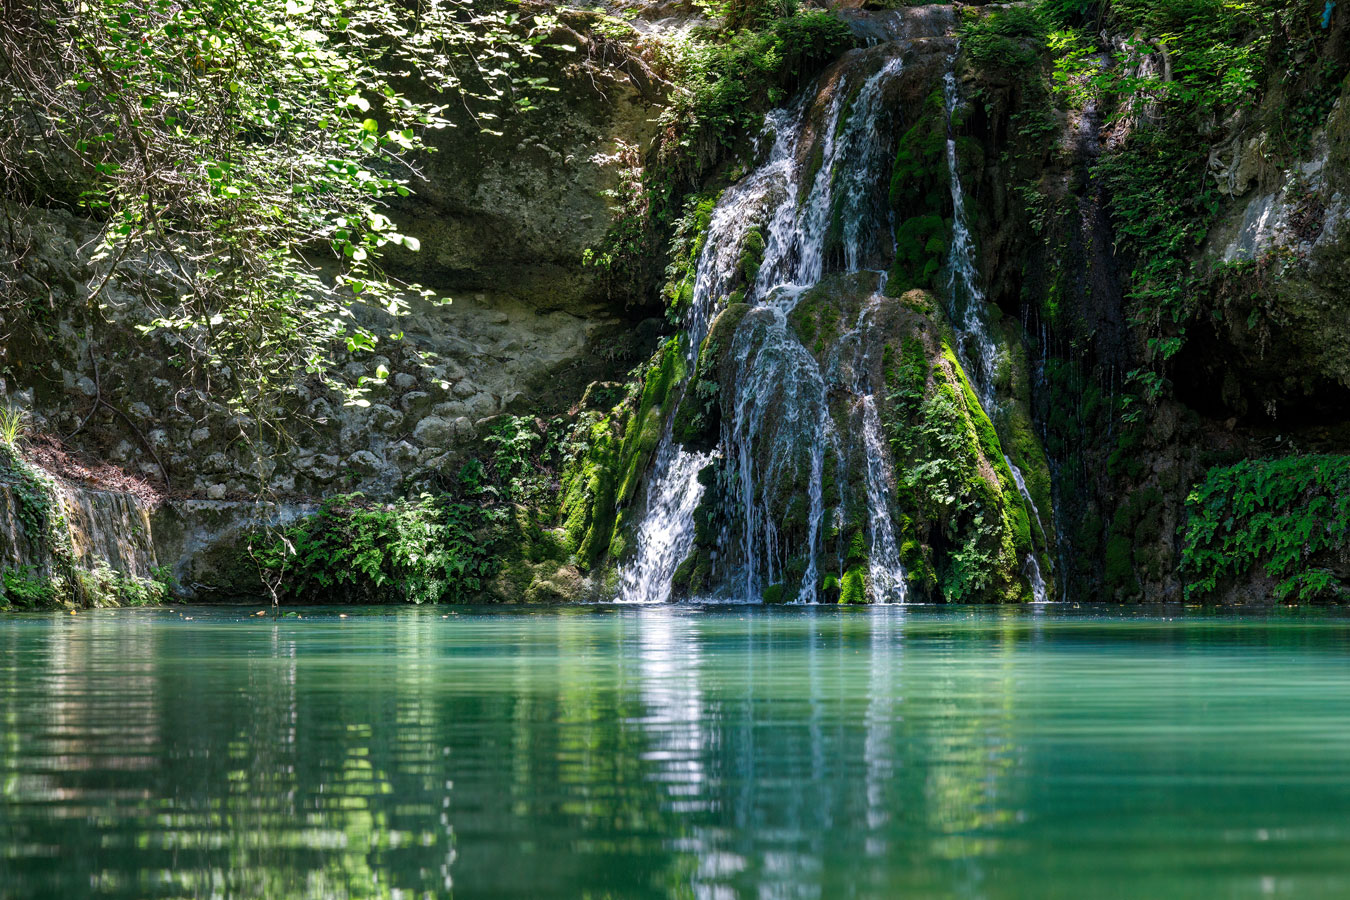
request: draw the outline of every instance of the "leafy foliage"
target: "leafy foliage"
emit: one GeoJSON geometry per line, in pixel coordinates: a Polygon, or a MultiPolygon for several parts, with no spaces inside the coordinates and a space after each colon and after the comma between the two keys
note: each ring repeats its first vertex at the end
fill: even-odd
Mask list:
{"type": "Polygon", "coordinates": [[[425,130],[450,125],[442,106],[409,98],[398,88],[406,74],[457,102],[485,129],[508,108],[529,108],[518,88],[542,86],[521,68],[532,58],[550,20],[464,0],[215,0],[182,4],[154,0],[21,0],[6,7],[0,50],[5,69],[0,100],[20,127],[0,138],[0,172],[12,186],[42,198],[51,159],[73,170],[79,201],[102,225],[94,261],[103,268],[89,304],[113,304],[112,282],[150,309],[142,330],[159,333],[204,388],[256,416],[268,416],[274,392],[309,374],[352,397],[358,386],[341,383],[333,373],[333,353],[372,348],[378,336],[356,322],[348,305],[358,298],[399,314],[416,286],[396,284],[377,263],[391,245],[417,250],[418,240],[400,233],[383,210],[388,197],[407,194],[425,130]]]}
{"type": "MultiPolygon", "coordinates": [[[[1145,365],[1130,373],[1133,402],[1153,400],[1166,389],[1167,362],[1186,344],[1188,326],[1201,310],[1205,276],[1192,263],[1219,207],[1220,195],[1208,171],[1212,147],[1224,141],[1223,129],[1246,126],[1268,87],[1282,83],[1290,98],[1266,126],[1294,150],[1325,117],[1346,68],[1326,49],[1327,33],[1316,25],[1322,5],[1299,0],[1120,0],[1097,9],[1051,0],[1042,0],[1036,11],[1057,30],[1048,36],[1055,60],[1055,92],[1068,106],[1081,107],[1091,100],[1110,112],[1116,139],[1109,142],[1094,172],[1110,203],[1113,224],[1129,270],[1126,287],[1132,323],[1142,329],[1146,344],[1145,365]],[[1131,35],[1112,67],[1101,65],[1089,12],[1116,32],[1131,35]]],[[[1133,422],[1141,413],[1137,406],[1124,414],[1133,422]]]]}
{"type": "Polygon", "coordinates": [[[708,141],[729,147],[758,126],[765,110],[784,101],[809,76],[849,46],[853,39],[843,21],[827,11],[798,9],[767,22],[759,30],[741,29],[728,31],[712,42],[693,38],[683,46],[673,72],[679,89],[662,123],[678,137],[663,147],[664,154],[696,149],[708,141]]]}
{"type": "Polygon", "coordinates": [[[58,599],[56,585],[52,580],[45,577],[32,565],[17,566],[0,569],[0,608],[38,609],[55,605],[58,599]]]}
{"type": "Polygon", "coordinates": [[[525,417],[501,416],[484,437],[484,453],[464,464],[446,491],[388,503],[373,502],[359,493],[330,498],[315,513],[260,541],[262,548],[252,552],[266,583],[276,585],[278,600],[309,602],[337,597],[357,602],[459,603],[478,598],[513,555],[521,552],[522,537],[543,540],[533,518],[554,519],[559,489],[558,471],[574,451],[559,419],[547,424],[525,417]]]}
{"type": "Polygon", "coordinates": [[[25,428],[26,416],[23,410],[8,406],[0,406],[0,445],[11,448],[15,447],[25,428]]]}
{"type": "Polygon", "coordinates": [[[1047,26],[1037,10],[1029,6],[1008,6],[988,13],[967,15],[962,22],[961,37],[963,50],[974,64],[982,69],[1008,70],[1015,71],[1039,66],[1048,35],[1047,26]]]}
{"type": "MultiPolygon", "coordinates": [[[[677,238],[671,254],[676,264],[689,249],[688,235],[702,230],[697,225],[691,230],[691,213],[696,217],[705,197],[690,207],[685,196],[700,185],[707,173],[758,128],[766,110],[785,101],[801,84],[853,42],[845,22],[830,12],[797,8],[795,4],[760,3],[752,14],[735,13],[744,6],[733,2],[709,10],[724,20],[722,29],[703,29],[689,35],[673,47],[664,72],[674,85],[668,108],[662,113],[658,145],[639,168],[633,154],[623,155],[623,185],[612,208],[613,222],[602,246],[586,251],[585,262],[602,267],[610,276],[611,291],[617,283],[627,291],[630,299],[642,300],[659,273],[646,270],[650,260],[659,256],[660,243],[675,230],[687,235],[677,238]]],[[[668,279],[668,284],[679,285],[679,276],[668,279]]]]}
{"type": "Polygon", "coordinates": [[[77,586],[77,593],[89,607],[136,607],[161,604],[167,596],[167,587],[161,581],[143,578],[114,570],[105,562],[101,561],[96,567],[90,570],[79,568],[74,569],[74,576],[77,586]]]}
{"type": "Polygon", "coordinates": [[[1347,597],[1345,562],[1350,545],[1350,456],[1311,455],[1269,460],[1247,460],[1236,465],[1211,469],[1187,498],[1188,517],[1182,555],[1186,597],[1204,597],[1215,592],[1226,578],[1244,578],[1257,568],[1276,581],[1274,592],[1277,599],[1309,600],[1347,597]]]}
{"type": "Polygon", "coordinates": [[[377,603],[401,602],[422,603],[461,602],[472,597],[496,571],[499,564],[493,555],[492,526],[502,515],[482,506],[451,501],[447,497],[424,494],[416,500],[402,500],[389,504],[373,504],[358,493],[330,498],[314,513],[284,531],[280,539],[257,555],[266,573],[280,576],[280,597],[293,600],[311,601],[339,596],[344,600],[377,603]]]}
{"type": "Polygon", "coordinates": [[[1008,586],[996,583],[1000,572],[1016,572],[1016,541],[1031,547],[1026,524],[1012,515],[1022,502],[1009,503],[1007,486],[990,484],[989,473],[999,479],[1003,457],[993,428],[970,387],[951,348],[943,342],[941,350],[945,365],[931,366],[923,342],[911,337],[902,342],[900,354],[888,353],[885,363],[888,413],[882,417],[899,471],[899,486],[905,498],[901,505],[934,525],[932,564],[917,545],[901,547],[910,575],[932,580],[948,603],[1000,598],[1008,586]]]}

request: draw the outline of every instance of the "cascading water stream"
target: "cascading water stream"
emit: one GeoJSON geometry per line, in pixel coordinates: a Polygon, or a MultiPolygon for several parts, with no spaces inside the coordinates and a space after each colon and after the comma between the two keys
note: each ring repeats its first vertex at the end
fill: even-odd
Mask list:
{"type": "MultiPolygon", "coordinates": [[[[785,551],[780,525],[770,513],[783,491],[800,482],[806,484],[806,569],[796,601],[816,601],[826,514],[822,488],[827,454],[841,446],[829,405],[829,388],[818,361],[790,328],[787,319],[805,292],[820,281],[827,267],[827,248],[837,247],[846,271],[857,271],[883,229],[865,226],[885,211],[877,196],[875,172],[882,168],[890,146],[878,130],[884,84],[902,70],[899,56],[891,56],[851,92],[846,83],[837,84],[816,130],[812,131],[808,96],[795,106],[769,114],[764,134],[773,134],[773,146],[762,166],[724,193],[715,210],[697,266],[693,301],[686,322],[691,373],[714,309],[732,286],[746,234],[761,222],[765,247],[754,285],[747,286],[745,300],[753,306],[736,331],[733,346],[735,396],[723,418],[720,448],[740,515],[739,572],[734,591],[756,600],[767,586],[782,582],[785,551]],[[815,135],[821,162],[813,167],[801,166],[799,149],[815,135]],[[834,221],[842,223],[831,245],[829,238],[834,221]]],[[[713,455],[691,453],[673,443],[668,422],[648,483],[646,511],[637,531],[635,558],[620,571],[620,600],[656,603],[670,598],[672,574],[693,546],[693,516],[703,492],[697,476],[713,455]]],[[[880,423],[869,395],[862,403],[868,469],[867,500],[874,559],[874,592],[878,600],[904,599],[904,583],[891,522],[880,423]]]]}
{"type": "Polygon", "coordinates": [[[948,120],[946,148],[953,213],[952,240],[949,261],[949,289],[962,361],[973,374],[977,393],[986,412],[991,412],[995,401],[994,386],[998,352],[983,319],[985,296],[979,285],[974,242],[966,219],[964,193],[959,174],[955,137],[951,125],[951,118],[960,103],[954,73],[950,68],[944,77],[944,96],[948,120]]]}
{"type": "Polygon", "coordinates": [[[704,490],[698,479],[699,472],[712,460],[714,454],[689,452],[675,442],[668,426],[655,453],[653,477],[648,487],[646,511],[636,534],[638,551],[632,563],[620,571],[620,602],[664,602],[670,598],[672,577],[676,568],[689,552],[693,542],[692,518],[704,490]]]}
{"type": "MultiPolygon", "coordinates": [[[[799,190],[790,190],[769,218],[763,259],[750,300],[759,303],[738,332],[734,351],[738,364],[735,413],[724,426],[723,442],[741,494],[743,591],[751,599],[778,579],[782,548],[777,527],[768,512],[781,486],[795,482],[803,461],[795,451],[805,445],[808,489],[806,567],[796,601],[816,602],[825,511],[822,489],[826,451],[840,443],[827,403],[827,384],[818,362],[789,328],[788,317],[808,288],[819,282],[825,270],[828,231],[834,215],[844,224],[840,234],[845,272],[857,271],[868,248],[863,223],[872,219],[873,185],[885,146],[877,130],[884,84],[902,70],[900,57],[891,57],[864,81],[846,105],[847,90],[837,87],[821,124],[821,161],[802,199],[799,190]],[[756,471],[756,457],[766,433],[778,438],[767,452],[768,464],[756,471]]],[[[875,546],[878,528],[885,528],[881,543],[894,547],[887,491],[874,490],[869,476],[869,520],[875,546]]],[[[879,564],[888,570],[877,596],[903,598],[903,576],[897,552],[879,564]]],[[[881,479],[882,456],[874,463],[869,447],[869,472],[881,479]]],[[[875,450],[882,450],[878,422],[875,450]]]]}
{"type": "MultiPolygon", "coordinates": [[[[955,139],[951,119],[960,102],[953,68],[944,75],[944,97],[948,120],[946,147],[953,212],[952,241],[949,263],[949,291],[962,361],[973,374],[974,387],[982,408],[992,421],[996,419],[995,375],[998,367],[998,348],[990,336],[985,319],[985,295],[979,284],[974,243],[966,219],[964,195],[959,173],[955,139]]],[[[1028,553],[1023,563],[1023,569],[1032,588],[1034,603],[1048,602],[1047,589],[1034,551],[1028,553]]],[[[1005,454],[1004,459],[1012,473],[1016,485],[1044,535],[1044,528],[1019,468],[1005,454]]]]}
{"type": "MultiPolygon", "coordinates": [[[[796,121],[787,109],[769,114],[761,140],[771,136],[773,140],[766,162],[748,177],[725,191],[711,217],[704,246],[696,263],[694,289],[684,324],[688,343],[686,354],[686,381],[695,369],[699,350],[718,300],[726,294],[740,264],[740,250],[760,208],[788,190],[794,161],[796,121]]],[[[698,480],[699,473],[713,458],[715,454],[691,452],[674,441],[668,420],[655,456],[646,491],[646,505],[635,535],[636,552],[631,562],[620,570],[619,602],[656,603],[669,600],[673,573],[693,544],[693,514],[705,490],[698,480]]]]}
{"type": "Polygon", "coordinates": [[[870,519],[871,544],[869,562],[869,577],[877,602],[905,602],[908,593],[890,514],[889,486],[885,471],[887,457],[880,421],[872,394],[865,394],[860,399],[867,464],[866,481],[870,519]]]}

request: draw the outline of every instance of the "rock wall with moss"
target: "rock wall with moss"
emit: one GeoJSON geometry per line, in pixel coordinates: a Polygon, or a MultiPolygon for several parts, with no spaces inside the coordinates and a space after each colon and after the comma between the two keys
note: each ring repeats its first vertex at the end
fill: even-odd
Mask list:
{"type": "MultiPolygon", "coordinates": [[[[752,168],[764,111],[835,80],[844,52],[904,35],[904,76],[885,99],[890,145],[876,172],[894,242],[877,238],[870,263],[888,271],[883,292],[872,274],[827,279],[799,300],[788,322],[793,339],[827,371],[864,310],[857,370],[829,376],[826,408],[837,433],[859,434],[865,392],[882,422],[888,501],[911,597],[940,601],[1026,601],[1029,557],[1061,600],[1313,601],[1345,597],[1347,543],[1338,498],[1350,435],[1350,59],[1345,10],[1317,2],[1040,2],[880,11],[747,4],[720,20],[711,8],[632,3],[610,12],[561,8],[541,106],[486,135],[464,120],[441,135],[423,186],[397,210],[423,251],[389,257],[391,267],[455,298],[450,306],[418,305],[400,322],[358,305],[356,315],[400,339],[345,358],[343,378],[369,384],[368,405],[346,406],[316,384],[294,384],[285,402],[286,434],[263,433],[182,375],[171,344],[136,330],[137,297],[99,279],[87,249],[92,223],[53,191],[50,203],[0,202],[0,400],[29,414],[28,429],[149,483],[166,498],[149,515],[154,547],[178,588],[200,597],[258,590],[270,566],[221,551],[252,536],[264,558],[287,528],[325,554],[359,531],[370,536],[370,580],[394,586],[367,598],[564,600],[613,596],[616,570],[629,559],[655,450],[666,427],[686,446],[725,454],[705,471],[693,552],[675,574],[677,596],[715,594],[737,576],[742,509],[724,461],[737,387],[767,323],[743,301],[768,238],[752,230],[693,365],[681,324],[716,198],[752,168]],[[953,210],[948,136],[965,194],[995,359],[991,403],[980,403],[949,315],[953,210]],[[410,522],[437,529],[437,554],[410,564],[410,522]],[[960,101],[949,111],[943,91],[950,70],[960,101]]],[[[813,588],[819,599],[856,602],[874,597],[860,497],[866,465],[856,442],[831,451],[819,485],[827,515],[813,588]]],[[[73,559],[144,581],[148,564],[117,561],[118,548],[46,547],[17,455],[4,468],[6,597],[31,597],[73,559]]],[[[763,466],[780,453],[782,476],[764,501],[789,548],[809,541],[810,469],[797,436],[771,425],[747,452],[763,466]]],[[[762,599],[798,597],[808,566],[799,552],[778,559],[762,599]]],[[[136,530],[141,515],[124,510],[86,532],[136,530]]],[[[293,600],[334,588],[300,579],[293,600]]],[[[800,166],[821,166],[819,147],[805,147],[800,166]]],[[[92,486],[58,476],[56,494],[92,486]]],[[[64,505],[72,519],[106,514],[64,505]]]]}

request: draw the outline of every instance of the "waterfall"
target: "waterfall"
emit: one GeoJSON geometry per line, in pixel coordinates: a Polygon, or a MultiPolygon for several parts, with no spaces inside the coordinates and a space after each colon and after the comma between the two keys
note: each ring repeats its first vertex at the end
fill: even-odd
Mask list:
{"type": "Polygon", "coordinates": [[[1016,485],[1034,519],[1039,530],[1045,535],[1044,526],[1038,509],[1028,489],[1022,472],[1006,454],[1004,459],[1012,474],[1016,485]]]}
{"type": "Polygon", "coordinates": [[[656,475],[648,489],[647,507],[635,537],[639,551],[631,564],[620,571],[620,602],[664,602],[670,599],[672,577],[677,566],[688,555],[694,540],[692,524],[694,511],[702,497],[703,489],[698,480],[699,473],[712,459],[712,453],[691,453],[678,446],[668,429],[657,449],[654,467],[656,475]]]}
{"type": "Polygon", "coordinates": [[[950,125],[950,120],[959,103],[954,71],[950,70],[944,75],[944,96],[948,117],[946,147],[953,214],[952,237],[949,259],[949,292],[962,362],[972,374],[975,387],[986,413],[991,413],[995,403],[994,386],[998,352],[983,318],[985,296],[979,284],[974,243],[966,218],[964,194],[959,174],[955,137],[950,125]]]}
{"type": "Polygon", "coordinates": [[[866,483],[871,530],[871,554],[869,560],[869,575],[877,602],[905,602],[907,590],[889,511],[889,489],[885,471],[887,457],[878,414],[873,396],[868,393],[859,400],[863,413],[863,434],[867,455],[866,483]]]}
{"type": "MultiPolygon", "coordinates": [[[[1033,603],[1048,603],[1048,594],[1046,585],[1034,552],[1027,555],[1023,568],[1033,592],[1033,603]]],[[[1038,509],[1025,482],[1024,474],[1005,453],[1004,459],[1012,474],[1015,484],[1043,537],[1046,532],[1038,509]]]]}
{"type": "MultiPolygon", "coordinates": [[[[863,227],[882,217],[875,196],[875,176],[889,147],[878,130],[883,86],[902,70],[900,57],[891,57],[861,83],[848,104],[845,84],[837,86],[821,123],[821,161],[809,183],[788,191],[769,219],[764,256],[750,301],[757,305],[738,330],[733,352],[737,363],[735,414],[724,425],[723,444],[738,492],[743,534],[740,544],[742,592],[751,600],[782,578],[781,563],[788,553],[770,513],[774,501],[803,481],[807,487],[807,562],[796,601],[816,602],[825,511],[822,489],[826,451],[841,445],[828,405],[829,386],[820,365],[789,327],[787,318],[809,288],[817,284],[825,272],[830,222],[838,217],[844,272],[858,272],[880,229],[863,227]],[[762,446],[768,434],[775,438],[767,450],[762,446]],[[756,458],[768,460],[757,469],[756,458]]],[[[904,599],[903,578],[890,520],[889,491],[882,488],[885,453],[878,420],[868,454],[868,509],[872,548],[890,548],[889,557],[874,561],[873,594],[880,599],[904,599]]],[[[835,343],[834,354],[847,344],[852,331],[835,343]]]]}
{"type": "MultiPolygon", "coordinates": [[[[764,251],[754,284],[746,286],[745,301],[752,307],[736,330],[732,346],[734,396],[725,403],[719,448],[710,454],[694,454],[674,444],[668,421],[648,482],[645,512],[636,530],[634,558],[620,571],[620,600],[657,603],[669,599],[673,574],[693,545],[693,515],[703,495],[698,472],[717,459],[724,469],[718,485],[735,509],[739,534],[730,535],[718,557],[734,556],[739,567],[727,588],[735,598],[759,599],[767,587],[784,582],[784,561],[790,557],[806,559],[796,602],[815,602],[821,575],[826,513],[823,487],[828,454],[841,466],[844,447],[832,414],[832,393],[858,392],[854,385],[835,385],[788,323],[800,299],[832,268],[859,272],[889,235],[884,189],[875,173],[884,169],[892,144],[881,128],[884,86],[903,68],[899,55],[886,55],[859,83],[860,65],[846,69],[821,110],[813,110],[811,91],[790,107],[769,113],[761,143],[772,142],[762,164],[724,193],[715,208],[696,268],[693,300],[686,320],[691,374],[712,317],[734,283],[745,236],[756,226],[762,228],[764,251]],[[801,505],[806,537],[790,537],[772,510],[783,510],[785,500],[801,505]],[[808,165],[801,156],[807,148],[819,153],[818,161],[808,165]]],[[[867,525],[873,557],[870,574],[872,595],[880,601],[904,600],[904,578],[891,520],[886,449],[873,399],[867,393],[853,403],[861,410],[866,476],[867,525]]],[[[847,335],[828,349],[837,358],[847,335]]]]}
{"type": "MultiPolygon", "coordinates": [[[[948,120],[946,147],[953,212],[952,240],[949,261],[949,293],[962,363],[973,376],[972,381],[982,408],[992,421],[996,421],[997,403],[995,384],[999,350],[989,333],[984,317],[986,298],[979,284],[974,243],[966,218],[964,195],[959,173],[955,137],[950,120],[960,103],[953,67],[944,75],[944,97],[948,120]]],[[[1047,603],[1047,589],[1034,550],[1023,560],[1023,571],[1032,589],[1034,602],[1047,603]]],[[[1008,456],[1003,455],[1019,492],[1042,534],[1046,534],[1039,512],[1025,483],[1024,475],[1008,456]]]]}
{"type": "MultiPolygon", "coordinates": [[[[693,295],[684,325],[688,341],[685,381],[694,373],[699,350],[717,305],[728,292],[738,270],[744,240],[759,218],[758,211],[768,204],[783,206],[782,198],[789,193],[795,158],[795,135],[802,111],[778,110],[768,115],[760,143],[772,139],[766,163],[724,192],[711,216],[704,245],[696,263],[693,295]]],[[[716,455],[691,452],[674,442],[668,420],[648,480],[645,509],[636,533],[634,558],[619,571],[619,602],[656,603],[669,601],[673,574],[694,543],[693,514],[704,493],[697,475],[716,455]]],[[[683,382],[672,394],[683,390],[683,382]]]]}

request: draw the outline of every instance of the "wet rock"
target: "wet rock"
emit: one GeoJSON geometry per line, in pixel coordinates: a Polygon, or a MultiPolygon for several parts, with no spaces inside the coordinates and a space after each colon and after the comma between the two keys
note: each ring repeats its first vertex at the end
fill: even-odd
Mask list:
{"type": "Polygon", "coordinates": [[[413,432],[414,438],[424,446],[435,447],[444,447],[453,441],[454,431],[449,421],[438,416],[428,416],[419,421],[413,432]]]}
{"type": "Polygon", "coordinates": [[[386,467],[383,459],[378,456],[370,450],[361,450],[349,455],[348,460],[349,464],[367,472],[376,472],[386,467]]]}

